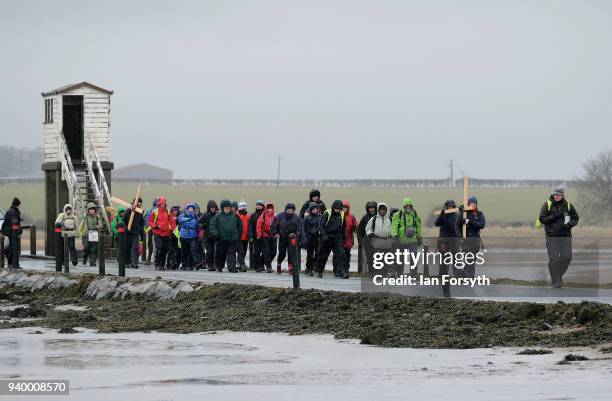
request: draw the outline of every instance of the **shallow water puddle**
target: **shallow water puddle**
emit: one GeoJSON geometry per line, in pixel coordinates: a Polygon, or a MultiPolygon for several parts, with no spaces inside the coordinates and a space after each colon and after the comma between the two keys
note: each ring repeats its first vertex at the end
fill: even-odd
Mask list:
{"type": "Polygon", "coordinates": [[[290,394],[286,391],[277,391],[287,385],[299,388],[300,398],[367,400],[397,399],[409,394],[416,399],[447,399],[450,391],[454,400],[489,399],[524,399],[587,398],[591,400],[606,399],[612,389],[609,379],[612,367],[609,360],[592,360],[564,365],[556,365],[568,352],[577,353],[593,359],[602,356],[596,348],[555,349],[553,353],[542,355],[517,355],[518,348],[499,348],[462,350],[434,349],[393,349],[359,345],[354,341],[336,341],[330,336],[290,336],[282,334],[248,333],[183,334],[143,333],[100,334],[80,328],[77,334],[58,334],[57,330],[28,328],[1,331],[0,344],[0,378],[18,377],[24,379],[43,378],[70,379],[71,399],[105,400],[112,399],[148,400],[180,400],[219,399],[264,399],[268,401],[285,400],[290,394]]]}

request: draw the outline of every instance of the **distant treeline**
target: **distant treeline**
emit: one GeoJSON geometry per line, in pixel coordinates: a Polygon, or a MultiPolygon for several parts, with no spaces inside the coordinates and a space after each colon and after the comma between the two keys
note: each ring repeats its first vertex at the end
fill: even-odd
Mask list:
{"type": "Polygon", "coordinates": [[[18,148],[12,146],[2,145],[0,148],[0,177],[17,178],[38,178],[42,177],[41,165],[42,161],[42,152],[41,148],[28,149],[18,148]]]}

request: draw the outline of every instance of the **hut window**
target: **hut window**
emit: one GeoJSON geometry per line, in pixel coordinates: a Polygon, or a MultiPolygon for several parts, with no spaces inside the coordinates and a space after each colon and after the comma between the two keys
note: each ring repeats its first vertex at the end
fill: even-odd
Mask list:
{"type": "Polygon", "coordinates": [[[45,99],[45,123],[53,123],[53,99],[45,99]]]}

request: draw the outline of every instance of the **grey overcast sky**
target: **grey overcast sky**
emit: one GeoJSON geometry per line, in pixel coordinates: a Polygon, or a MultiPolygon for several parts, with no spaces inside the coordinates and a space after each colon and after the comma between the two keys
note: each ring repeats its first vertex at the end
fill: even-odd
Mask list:
{"type": "Polygon", "coordinates": [[[448,159],[455,159],[457,166],[471,176],[487,178],[571,178],[581,173],[583,160],[612,145],[612,1],[488,1],[324,0],[296,1],[12,1],[0,1],[0,143],[24,147],[42,146],[43,106],[40,92],[74,82],[87,81],[115,91],[112,100],[112,153],[116,167],[143,161],[173,169],[177,178],[271,178],[276,176],[276,155],[283,155],[282,178],[446,178],[448,159]]]}

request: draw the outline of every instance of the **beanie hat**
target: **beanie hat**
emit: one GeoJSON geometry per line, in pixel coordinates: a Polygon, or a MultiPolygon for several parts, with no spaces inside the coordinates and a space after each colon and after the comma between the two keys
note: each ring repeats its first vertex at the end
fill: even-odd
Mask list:
{"type": "Polygon", "coordinates": [[[246,201],[242,200],[239,202],[238,203],[238,208],[239,210],[243,210],[247,209],[247,205],[248,206],[246,201]]]}
{"type": "Polygon", "coordinates": [[[468,199],[468,204],[475,203],[473,204],[478,204],[478,201],[476,196],[470,196],[468,199]]]}
{"type": "Polygon", "coordinates": [[[553,195],[564,195],[565,193],[565,191],[563,187],[555,187],[554,190],[553,195]]]}
{"type": "Polygon", "coordinates": [[[264,206],[265,208],[265,201],[263,200],[257,200],[256,202],[256,206],[261,205],[259,206],[264,206]]]}
{"type": "Polygon", "coordinates": [[[295,211],[296,208],[294,203],[287,203],[285,207],[285,210],[291,209],[295,211]]]}
{"type": "Polygon", "coordinates": [[[20,198],[14,197],[12,201],[11,207],[12,206],[19,206],[21,205],[21,201],[18,199],[20,198]]]}

